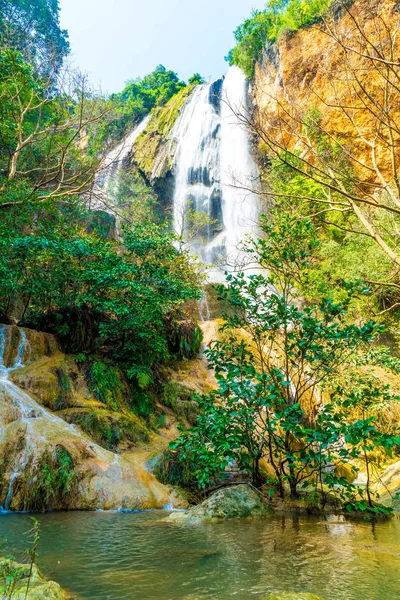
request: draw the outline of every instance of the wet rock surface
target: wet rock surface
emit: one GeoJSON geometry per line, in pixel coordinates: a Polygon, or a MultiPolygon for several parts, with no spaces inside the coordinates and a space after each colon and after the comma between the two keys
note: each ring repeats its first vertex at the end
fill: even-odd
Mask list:
{"type": "Polygon", "coordinates": [[[6,510],[72,509],[137,510],[175,506],[171,490],[159,482],[136,453],[131,450],[121,453],[111,451],[97,443],[76,424],[67,422],[62,416],[69,417],[71,412],[63,406],[83,407],[85,411],[89,402],[85,398],[87,390],[76,366],[71,360],[60,352],[53,336],[11,326],[1,326],[0,379],[0,505],[6,510]],[[60,493],[52,493],[60,481],[60,469],[63,469],[64,483],[60,493]],[[47,474],[52,467],[50,481],[47,474]]]}
{"type": "Polygon", "coordinates": [[[380,476],[376,491],[379,495],[379,502],[388,506],[392,506],[396,511],[400,511],[400,499],[393,501],[395,499],[400,497],[400,461],[397,461],[385,469],[380,476]]]}

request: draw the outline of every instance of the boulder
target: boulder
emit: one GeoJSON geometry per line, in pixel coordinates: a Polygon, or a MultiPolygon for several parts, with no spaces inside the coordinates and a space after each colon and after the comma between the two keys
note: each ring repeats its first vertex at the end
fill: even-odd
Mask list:
{"type": "Polygon", "coordinates": [[[170,522],[186,523],[191,524],[210,522],[232,519],[255,518],[260,518],[268,516],[272,511],[271,507],[263,500],[259,493],[246,484],[241,484],[236,486],[228,487],[218,490],[207,499],[200,504],[184,512],[175,512],[170,514],[166,520],[170,522]]]}
{"type": "Polygon", "coordinates": [[[263,598],[262,600],[322,600],[321,598],[315,595],[310,593],[284,592],[272,592],[263,598]]]}
{"type": "Polygon", "coordinates": [[[69,597],[56,582],[46,580],[39,570],[36,565],[32,565],[32,572],[30,573],[31,566],[28,564],[20,564],[12,560],[4,558],[0,558],[0,585],[2,590],[10,593],[13,600],[67,600],[69,597]]]}

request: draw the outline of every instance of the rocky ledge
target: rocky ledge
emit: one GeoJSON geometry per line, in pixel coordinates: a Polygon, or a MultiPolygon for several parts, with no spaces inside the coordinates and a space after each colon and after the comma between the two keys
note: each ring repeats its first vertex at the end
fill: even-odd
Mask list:
{"type": "Polygon", "coordinates": [[[5,558],[0,558],[0,591],[5,595],[1,597],[11,598],[15,600],[72,600],[72,596],[69,596],[56,582],[47,580],[35,565],[25,564],[20,564],[12,560],[5,558]]]}
{"type": "Polygon", "coordinates": [[[235,486],[223,488],[217,491],[200,504],[191,508],[186,511],[171,513],[166,519],[167,522],[191,524],[213,522],[230,519],[257,518],[262,518],[272,514],[272,509],[262,498],[259,493],[246,484],[241,484],[235,486]]]}

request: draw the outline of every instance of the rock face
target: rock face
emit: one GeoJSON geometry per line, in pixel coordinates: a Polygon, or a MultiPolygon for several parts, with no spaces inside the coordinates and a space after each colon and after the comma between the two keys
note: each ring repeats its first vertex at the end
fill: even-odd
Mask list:
{"type": "Polygon", "coordinates": [[[56,582],[46,580],[35,565],[32,566],[32,572],[30,576],[30,564],[20,564],[8,559],[0,558],[0,575],[1,589],[7,592],[7,597],[9,597],[8,591],[13,600],[66,600],[73,597],[67,595],[56,582]]]}
{"type": "Polygon", "coordinates": [[[321,598],[313,594],[307,593],[285,592],[272,592],[263,598],[263,600],[322,600],[321,598]]]}
{"type": "Polygon", "coordinates": [[[132,157],[132,165],[144,178],[147,183],[151,185],[157,196],[164,211],[172,205],[175,184],[172,169],[172,165],[176,142],[170,134],[183,106],[193,90],[193,85],[189,85],[172,97],[166,105],[153,109],[150,120],[144,133],[136,140],[132,157]]]}
{"type": "MultiPolygon", "coordinates": [[[[321,111],[322,127],[338,138],[351,144],[351,151],[360,163],[370,165],[370,147],[359,140],[353,144],[356,129],[346,111],[340,110],[338,106],[354,105],[353,98],[350,102],[349,94],[353,87],[347,83],[349,74],[344,71],[346,61],[341,54],[331,35],[326,34],[321,22],[301,29],[292,34],[282,35],[276,44],[272,44],[265,49],[263,58],[256,66],[255,78],[253,90],[258,119],[265,131],[275,136],[275,128],[279,129],[277,122],[277,115],[282,113],[281,106],[291,114],[293,108],[300,114],[306,114],[311,109],[321,111]]],[[[351,9],[364,26],[373,41],[379,42],[379,36],[373,22],[374,16],[373,4],[365,0],[356,0],[351,3],[351,9]]],[[[350,16],[344,11],[337,13],[335,20],[337,31],[345,33],[347,46],[358,49],[358,32],[350,16]]],[[[397,3],[392,0],[382,0],[380,6],[387,25],[393,21],[393,14],[397,9],[397,3]]],[[[285,134],[284,139],[290,148],[300,151],[298,134],[289,134],[292,123],[284,128],[285,134]]],[[[380,154],[384,151],[378,144],[379,166],[384,177],[391,174],[390,156],[385,157],[385,161],[380,154]]],[[[370,117],[360,111],[360,116],[355,125],[369,138],[370,117]]],[[[358,176],[371,181],[377,179],[373,169],[360,169],[358,176]]],[[[364,68],[361,50],[359,58],[352,57],[354,69],[362,73],[364,68]]],[[[377,80],[377,70],[368,74],[368,83],[382,88],[382,82],[377,80]]],[[[391,108],[394,119],[399,109],[398,104],[393,103],[391,108]]],[[[399,39],[395,40],[395,54],[399,52],[399,39]]]]}
{"type": "Polygon", "coordinates": [[[395,510],[400,511],[400,501],[395,499],[400,493],[400,461],[397,461],[388,467],[380,476],[376,491],[379,495],[379,502],[385,505],[393,507],[395,510]]]}
{"type": "MultiPolygon", "coordinates": [[[[28,330],[21,330],[12,326],[0,326],[0,505],[7,510],[78,509],[94,510],[141,509],[161,508],[180,499],[170,498],[170,490],[158,481],[132,449],[120,454],[109,450],[95,442],[76,425],[65,420],[59,416],[71,417],[64,405],[88,402],[84,397],[88,392],[79,378],[77,366],[60,352],[53,337],[28,330]],[[54,488],[62,491],[54,494],[54,488]]],[[[132,428],[136,425],[132,414],[132,428]]]]}
{"type": "Polygon", "coordinates": [[[167,519],[168,522],[172,522],[192,524],[212,522],[231,519],[252,518],[260,518],[265,517],[271,514],[272,510],[268,504],[263,500],[257,492],[247,485],[242,484],[240,485],[224,488],[216,492],[202,503],[184,512],[171,513],[167,519]]]}

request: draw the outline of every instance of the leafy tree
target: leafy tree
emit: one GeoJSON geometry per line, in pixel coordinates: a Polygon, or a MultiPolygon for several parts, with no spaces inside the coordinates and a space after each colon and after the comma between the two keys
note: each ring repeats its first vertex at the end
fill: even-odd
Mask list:
{"type": "Polygon", "coordinates": [[[21,52],[9,47],[0,47],[0,205],[2,210],[26,201],[39,204],[50,199],[61,203],[66,197],[87,192],[91,187],[101,157],[88,154],[82,141],[90,134],[100,120],[107,120],[110,109],[109,104],[101,98],[91,98],[86,79],[75,73],[63,73],[57,76],[58,95],[53,93],[54,79],[40,74],[37,69],[26,61],[21,52]]]}
{"type": "MultiPolygon", "coordinates": [[[[187,457],[199,466],[196,475],[200,486],[205,486],[233,460],[242,468],[251,472],[255,485],[263,481],[258,466],[264,455],[274,470],[279,491],[283,497],[286,482],[293,497],[297,497],[299,484],[315,481],[332,485],[342,481],[335,474],[334,467],[362,455],[374,446],[389,447],[399,439],[388,433],[383,434],[369,414],[361,414],[354,418],[349,414],[343,417],[342,408],[351,402],[358,411],[366,400],[364,393],[368,381],[362,378],[353,386],[342,386],[340,396],[329,388],[335,377],[340,381],[344,372],[354,365],[354,360],[365,353],[381,327],[372,322],[356,325],[346,320],[348,309],[354,295],[367,292],[359,286],[346,285],[347,297],[341,302],[324,299],[302,307],[299,293],[307,278],[308,258],[315,243],[312,225],[304,220],[292,221],[290,217],[280,214],[274,224],[262,219],[262,228],[266,238],[255,241],[248,249],[261,267],[260,273],[247,276],[243,273],[227,276],[227,286],[219,288],[220,296],[229,307],[222,330],[223,338],[213,344],[207,355],[218,382],[218,389],[200,401],[203,410],[194,428],[184,433],[172,447],[179,448],[183,459],[187,457]],[[329,402],[320,394],[324,387],[329,402]]],[[[371,388],[369,412],[386,397],[383,389],[371,388]]]]}
{"type": "Polygon", "coordinates": [[[12,316],[21,322],[51,330],[58,334],[67,350],[77,353],[87,351],[92,352],[107,347],[113,358],[121,363],[131,377],[150,369],[155,361],[164,361],[168,356],[168,341],[165,334],[164,319],[186,300],[198,296],[197,279],[185,256],[178,253],[173,245],[174,237],[160,226],[138,224],[125,232],[123,248],[120,242],[108,241],[94,234],[86,234],[78,224],[86,216],[66,207],[58,214],[42,213],[37,226],[27,233],[15,231],[0,236],[1,256],[0,275],[1,287],[0,306],[4,321],[12,316]],[[75,219],[76,225],[67,224],[75,219]]]}
{"type": "Polygon", "coordinates": [[[305,85],[305,95],[299,103],[298,88],[292,88],[286,80],[271,100],[274,107],[270,114],[264,113],[261,118],[248,118],[247,124],[260,141],[274,172],[278,171],[285,173],[288,186],[269,187],[269,196],[273,198],[286,197],[286,201],[300,207],[302,214],[313,219],[314,223],[323,226],[328,238],[338,240],[345,239],[353,248],[358,245],[360,249],[359,267],[365,271],[365,279],[376,289],[382,312],[398,308],[400,284],[398,277],[400,254],[398,234],[400,212],[399,157],[395,149],[399,143],[399,130],[396,116],[400,107],[399,73],[393,66],[396,62],[398,52],[393,33],[400,25],[400,17],[395,11],[388,22],[385,3],[379,2],[367,2],[360,7],[342,0],[321,19],[321,25],[315,28],[318,33],[334,50],[335,61],[316,65],[312,83],[305,85]]]}
{"type": "Polygon", "coordinates": [[[59,18],[59,5],[58,0],[0,0],[0,43],[18,50],[22,52],[28,61],[48,67],[50,65],[60,67],[63,59],[69,52],[68,33],[60,29],[59,18]]]}
{"type": "Polygon", "coordinates": [[[173,96],[186,86],[185,82],[179,80],[178,76],[175,72],[168,70],[162,65],[158,65],[152,72],[144,77],[129,81],[124,89],[119,93],[111,95],[110,99],[114,105],[118,117],[104,128],[103,139],[107,142],[114,140],[121,139],[133,125],[149,113],[151,109],[157,105],[163,105],[173,96]]]}
{"type": "Polygon", "coordinates": [[[189,78],[188,83],[190,85],[196,85],[205,83],[205,79],[198,73],[195,73],[189,78]]]}
{"type": "Polygon", "coordinates": [[[266,44],[277,40],[283,31],[295,31],[302,26],[312,22],[325,12],[333,0],[269,0],[262,11],[254,10],[250,18],[246,19],[234,32],[236,44],[229,52],[226,58],[230,65],[237,64],[245,73],[250,80],[253,76],[256,62],[260,59],[266,44]]]}
{"type": "Polygon", "coordinates": [[[236,40],[236,44],[234,48],[230,50],[226,58],[230,65],[237,64],[245,73],[248,78],[252,78],[254,74],[255,63],[260,56],[265,45],[272,27],[272,20],[269,10],[262,11],[253,11],[252,16],[244,21],[234,32],[234,36],[236,40]]]}

